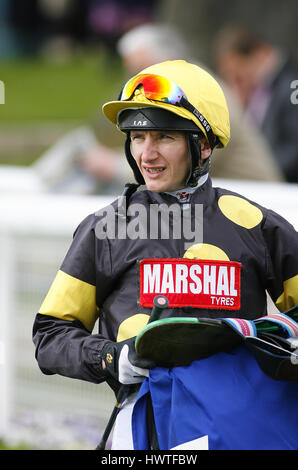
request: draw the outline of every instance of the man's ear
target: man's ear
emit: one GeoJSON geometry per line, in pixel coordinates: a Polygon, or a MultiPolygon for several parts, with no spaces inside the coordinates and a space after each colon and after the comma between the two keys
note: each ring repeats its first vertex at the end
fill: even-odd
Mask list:
{"type": "Polygon", "coordinates": [[[209,142],[206,138],[202,138],[204,139],[201,139],[201,159],[204,160],[208,158],[210,156],[211,152],[211,148],[209,142]]]}

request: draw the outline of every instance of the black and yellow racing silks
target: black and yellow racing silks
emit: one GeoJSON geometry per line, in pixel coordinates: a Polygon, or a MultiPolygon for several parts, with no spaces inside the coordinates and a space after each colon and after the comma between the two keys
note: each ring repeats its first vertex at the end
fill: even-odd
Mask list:
{"type": "MultiPolygon", "coordinates": [[[[101,350],[107,341],[121,341],[134,336],[146,325],[151,308],[140,305],[140,261],[146,259],[186,259],[234,261],[241,264],[240,309],[230,310],[223,305],[219,308],[168,308],[165,316],[190,316],[215,318],[232,317],[254,319],[266,315],[266,290],[280,311],[285,311],[298,303],[298,235],[292,225],[279,215],[231,191],[212,187],[210,179],[193,193],[188,204],[179,204],[179,210],[194,213],[197,204],[202,206],[202,217],[198,219],[193,218],[195,224],[202,224],[201,239],[192,241],[181,229],[180,237],[169,229],[170,237],[150,236],[150,207],[164,207],[177,206],[177,200],[173,195],[153,193],[147,190],[135,192],[125,210],[125,215],[119,208],[119,201],[115,201],[111,206],[84,219],[75,232],[73,241],[36,317],[33,329],[33,338],[36,348],[36,357],[42,371],[47,374],[56,373],[97,383],[107,380],[101,365],[101,350]],[[134,222],[136,215],[132,209],[141,207],[147,210],[148,218],[138,219],[139,228],[134,222]],[[127,227],[131,223],[127,234],[123,235],[123,219],[127,227]],[[98,330],[94,332],[94,325],[98,319],[98,330]],[[103,219],[109,227],[103,225],[103,219]]],[[[173,227],[176,211],[169,211],[168,225],[173,227]]]]}

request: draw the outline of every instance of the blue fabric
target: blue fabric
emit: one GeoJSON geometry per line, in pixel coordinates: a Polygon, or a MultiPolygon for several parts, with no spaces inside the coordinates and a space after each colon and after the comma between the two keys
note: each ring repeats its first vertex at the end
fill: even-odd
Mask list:
{"type": "Polygon", "coordinates": [[[148,442],[146,430],[146,405],[149,392],[152,400],[160,449],[165,450],[208,434],[209,450],[257,450],[274,449],[283,450],[298,449],[298,383],[279,381],[270,378],[263,373],[254,358],[244,345],[228,353],[220,353],[202,360],[194,361],[190,366],[168,369],[157,367],[150,370],[149,378],[144,380],[139,392],[132,416],[132,425],[134,445],[135,450],[148,450],[148,442]]]}

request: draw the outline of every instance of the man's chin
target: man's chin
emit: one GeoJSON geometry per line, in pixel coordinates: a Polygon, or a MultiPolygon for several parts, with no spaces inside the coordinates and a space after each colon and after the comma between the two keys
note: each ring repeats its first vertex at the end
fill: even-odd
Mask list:
{"type": "Polygon", "coordinates": [[[156,182],[148,181],[150,182],[146,182],[146,185],[147,189],[153,192],[163,192],[168,191],[167,186],[166,184],[160,182],[156,182]]]}

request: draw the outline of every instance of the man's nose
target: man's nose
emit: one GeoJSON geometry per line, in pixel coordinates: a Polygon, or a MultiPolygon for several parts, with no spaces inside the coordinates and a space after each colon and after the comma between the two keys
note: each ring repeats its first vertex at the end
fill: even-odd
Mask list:
{"type": "Polygon", "coordinates": [[[144,162],[148,162],[156,159],[158,155],[155,143],[153,138],[149,135],[147,135],[144,141],[144,145],[142,151],[142,159],[144,162]]]}

